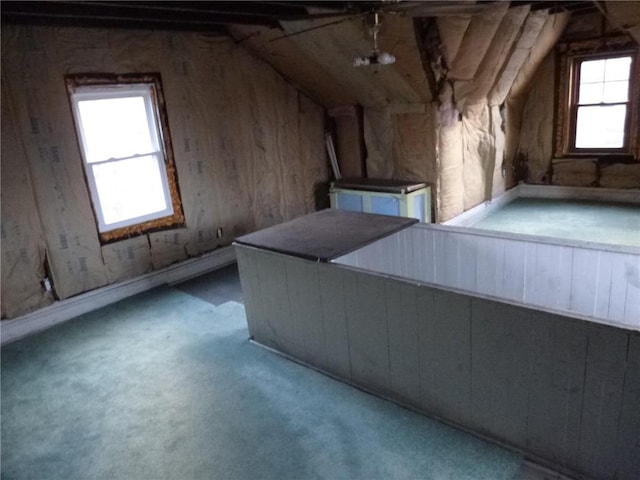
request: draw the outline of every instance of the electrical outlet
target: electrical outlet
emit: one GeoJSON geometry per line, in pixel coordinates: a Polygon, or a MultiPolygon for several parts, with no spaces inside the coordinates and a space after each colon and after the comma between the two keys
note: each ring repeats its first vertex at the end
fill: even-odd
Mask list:
{"type": "Polygon", "coordinates": [[[41,282],[43,288],[45,292],[50,292],[52,289],[50,278],[46,277],[41,282]]]}
{"type": "Polygon", "coordinates": [[[216,238],[221,238],[223,235],[223,231],[222,227],[219,227],[216,232],[216,238]]]}

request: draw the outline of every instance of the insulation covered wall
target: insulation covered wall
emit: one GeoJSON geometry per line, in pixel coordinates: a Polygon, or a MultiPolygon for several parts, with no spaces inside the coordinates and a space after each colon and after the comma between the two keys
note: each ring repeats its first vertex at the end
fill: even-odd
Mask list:
{"type": "Polygon", "coordinates": [[[519,138],[518,152],[526,162],[527,170],[527,181],[531,183],[545,183],[550,165],[553,148],[552,144],[554,117],[554,93],[553,82],[555,67],[555,54],[549,54],[545,59],[537,71],[526,99],[521,109],[521,127],[518,138],[519,138]]]}
{"type": "Polygon", "coordinates": [[[368,176],[372,178],[393,178],[428,183],[435,186],[437,179],[435,153],[435,144],[434,121],[431,105],[396,105],[381,109],[364,108],[364,137],[367,153],[366,163],[368,176]]]}
{"type": "Polygon", "coordinates": [[[514,183],[514,171],[509,167],[519,136],[519,124],[523,102],[516,103],[519,108],[516,115],[510,115],[511,95],[528,86],[542,58],[552,47],[566,24],[567,15],[550,15],[546,10],[530,12],[530,6],[510,7],[508,3],[500,2],[485,8],[484,12],[476,15],[438,18],[437,23],[443,61],[435,76],[446,81],[440,81],[438,130],[439,221],[445,221],[482,202],[501,194],[514,183]]]}
{"type": "Polygon", "coordinates": [[[17,200],[18,189],[5,189],[5,163],[15,177],[21,174],[14,166],[26,165],[31,173],[34,199],[42,226],[42,241],[29,248],[41,256],[45,248],[56,294],[61,299],[158,268],[231,242],[236,236],[313,211],[316,207],[315,188],[329,179],[324,146],[324,109],[300,94],[275,71],[226,37],[189,33],[13,26],[4,26],[2,40],[3,104],[3,243],[3,315],[11,317],[28,310],[29,304],[15,295],[5,295],[5,283],[10,283],[13,291],[40,289],[40,275],[13,274],[4,268],[5,259],[10,253],[5,247],[19,241],[17,229],[5,227],[5,197],[10,194],[11,204],[30,215],[28,202],[17,200]],[[184,212],[187,227],[157,232],[102,246],[99,241],[85,181],[72,116],[63,78],[64,74],[95,72],[120,73],[157,72],[161,73],[184,212]],[[5,91],[8,103],[14,107],[15,128],[5,127],[5,91]],[[6,149],[7,142],[17,148],[6,149]]]}
{"type": "Polygon", "coordinates": [[[330,110],[336,124],[336,148],[343,176],[366,176],[370,178],[397,178],[431,183],[435,190],[436,179],[434,127],[430,104],[432,97],[417,42],[412,17],[398,15],[383,15],[378,44],[381,50],[391,52],[397,59],[393,65],[354,68],[353,63],[355,57],[371,54],[372,39],[368,37],[364,17],[358,16],[316,28],[321,24],[304,20],[282,22],[283,32],[264,27],[246,26],[233,26],[230,31],[235,38],[271,64],[330,110]],[[361,168],[363,157],[367,168],[361,168]],[[356,110],[357,117],[348,112],[356,110]],[[361,108],[363,113],[361,122],[359,113],[361,108]]]}
{"type": "Polygon", "coordinates": [[[363,145],[362,120],[361,109],[351,106],[344,106],[329,110],[329,115],[334,119],[336,138],[333,139],[342,177],[365,177],[365,171],[363,145]]]}
{"type": "MultiPolygon", "coordinates": [[[[574,155],[566,158],[554,158],[554,141],[556,137],[557,120],[556,105],[559,101],[559,82],[566,81],[558,75],[559,63],[557,52],[543,49],[538,45],[537,50],[532,52],[538,60],[539,65],[532,82],[520,77],[516,80],[509,101],[509,113],[519,128],[515,143],[516,147],[510,144],[508,156],[520,165],[520,177],[530,183],[545,183],[567,186],[619,188],[640,188],[640,163],[617,163],[611,158],[601,162],[597,155],[583,158],[574,155]]],[[[564,24],[561,31],[554,25],[546,25],[544,31],[556,30],[556,39],[562,34],[561,41],[568,41],[609,37],[620,34],[610,14],[614,12],[626,12],[625,2],[607,2],[606,15],[594,14],[564,19],[564,24]]],[[[632,23],[638,19],[631,14],[628,19],[632,23]]],[[[634,29],[623,29],[632,34],[634,29]]],[[[547,37],[541,34],[542,39],[547,37]]]]}
{"type": "Polygon", "coordinates": [[[46,275],[45,266],[46,258],[43,234],[32,190],[31,178],[21,142],[16,132],[15,119],[8,99],[3,80],[2,87],[1,111],[2,119],[1,206],[1,283],[2,317],[15,315],[23,311],[28,311],[47,305],[53,300],[51,294],[46,292],[41,283],[46,275]]]}

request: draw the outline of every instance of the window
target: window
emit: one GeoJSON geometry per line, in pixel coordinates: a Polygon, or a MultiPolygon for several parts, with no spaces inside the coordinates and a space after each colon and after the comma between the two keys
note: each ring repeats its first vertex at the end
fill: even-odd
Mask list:
{"type": "Polygon", "coordinates": [[[556,157],[576,155],[591,156],[624,155],[637,157],[638,145],[638,100],[640,93],[637,79],[638,75],[637,52],[626,45],[616,48],[608,48],[604,50],[593,43],[587,45],[585,41],[582,45],[571,45],[561,56],[561,78],[564,82],[560,90],[557,118],[556,157]]]}
{"type": "Polygon", "coordinates": [[[628,54],[621,56],[614,56],[594,59],[588,58],[579,58],[574,61],[574,92],[572,117],[574,142],[572,146],[577,150],[592,149],[606,150],[613,149],[623,149],[629,140],[628,121],[630,108],[629,84],[632,61],[632,56],[628,54]]]}
{"type": "Polygon", "coordinates": [[[114,240],[156,229],[184,224],[184,220],[180,204],[165,113],[162,108],[159,76],[147,74],[140,76],[71,76],[66,79],[82,154],[85,173],[94,209],[98,230],[103,241],[114,240]]]}

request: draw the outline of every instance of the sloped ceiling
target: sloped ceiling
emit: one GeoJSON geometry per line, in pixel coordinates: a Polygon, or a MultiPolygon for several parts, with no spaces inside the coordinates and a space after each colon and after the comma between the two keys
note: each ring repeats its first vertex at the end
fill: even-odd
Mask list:
{"type": "Polygon", "coordinates": [[[454,86],[454,96],[459,107],[486,100],[495,105],[502,104],[518,77],[521,86],[528,84],[522,75],[527,74],[531,77],[540,58],[531,54],[539,43],[546,54],[553,46],[569,17],[568,9],[556,8],[563,5],[579,13],[598,10],[592,2],[454,2],[429,10],[431,3],[413,4],[404,10],[384,14],[379,40],[381,50],[392,52],[397,58],[396,64],[383,66],[353,67],[353,58],[371,53],[372,43],[367,34],[364,16],[360,13],[338,21],[321,22],[309,20],[281,21],[282,32],[263,26],[233,25],[229,30],[236,40],[269,62],[300,88],[328,108],[359,103],[366,108],[380,108],[391,106],[396,109],[431,102],[438,93],[433,91],[436,82],[428,80],[435,66],[436,77],[444,75],[454,86]],[[437,28],[435,40],[439,45],[433,49],[434,35],[419,39],[429,29],[437,28]],[[435,28],[431,19],[418,17],[423,14],[436,19],[435,28]],[[438,60],[438,51],[443,58],[438,60]]]}
{"type": "Polygon", "coordinates": [[[332,25],[298,34],[294,33],[318,26],[310,21],[281,22],[284,33],[263,27],[234,26],[229,29],[236,39],[265,59],[303,89],[327,107],[358,104],[368,107],[382,107],[391,103],[410,104],[430,102],[431,97],[416,42],[411,17],[389,16],[384,17],[380,38],[380,48],[384,51],[391,51],[397,58],[396,64],[389,66],[371,66],[357,68],[353,66],[354,57],[371,54],[372,42],[367,36],[363,18],[359,16],[332,25]]]}
{"type": "Polygon", "coordinates": [[[640,45],[640,4],[636,1],[607,1],[596,2],[599,9],[602,13],[613,26],[626,32],[634,38],[636,42],[640,45]]]}
{"type": "Polygon", "coordinates": [[[559,37],[567,23],[569,16],[567,12],[551,14],[548,9],[534,10],[528,5],[507,8],[509,4],[505,2],[495,5],[478,15],[440,18],[437,21],[438,30],[443,41],[442,47],[447,79],[454,85],[454,95],[459,108],[463,109],[465,105],[486,101],[491,105],[501,105],[516,84],[520,90],[526,86],[533,76],[535,69],[544,56],[549,52],[559,37]]]}
{"type": "Polygon", "coordinates": [[[531,71],[530,53],[538,43],[552,47],[558,29],[547,27],[551,20],[555,27],[567,12],[578,14],[599,10],[611,23],[636,38],[640,39],[640,9],[637,2],[615,1],[600,2],[576,0],[554,1],[483,1],[461,0],[420,2],[406,1],[243,1],[76,1],[58,0],[54,2],[2,1],[2,21],[35,24],[190,30],[219,33],[228,32],[241,44],[254,51],[317,101],[328,108],[356,104],[372,107],[425,105],[434,98],[434,83],[430,70],[439,50],[444,60],[445,71],[439,71],[454,83],[456,100],[462,105],[486,98],[495,105],[502,102],[518,77],[531,71]],[[394,65],[353,68],[353,58],[371,54],[372,44],[365,25],[365,15],[375,10],[382,13],[380,49],[393,53],[397,59],[394,65]],[[435,19],[437,37],[417,38],[416,32],[424,33],[426,23],[433,29],[435,19]],[[432,49],[434,41],[441,44],[432,49]],[[542,38],[551,31],[549,39],[542,38]]]}

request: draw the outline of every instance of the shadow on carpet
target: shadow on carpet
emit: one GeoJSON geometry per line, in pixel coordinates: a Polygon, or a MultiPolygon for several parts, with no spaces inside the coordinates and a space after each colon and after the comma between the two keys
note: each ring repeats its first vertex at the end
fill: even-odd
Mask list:
{"type": "Polygon", "coordinates": [[[283,358],[249,342],[243,304],[231,301],[216,306],[169,287],[147,292],[83,316],[35,336],[12,343],[2,348],[2,479],[345,479],[506,480],[514,477],[523,459],[518,455],[370,395],[283,358]]]}

